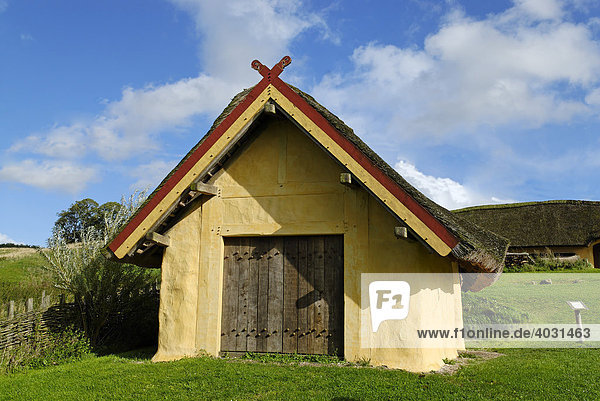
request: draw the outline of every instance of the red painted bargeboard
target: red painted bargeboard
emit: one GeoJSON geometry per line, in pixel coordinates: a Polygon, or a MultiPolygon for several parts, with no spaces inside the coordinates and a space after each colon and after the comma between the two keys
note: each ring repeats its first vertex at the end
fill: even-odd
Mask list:
{"type": "Polygon", "coordinates": [[[250,92],[242,102],[235,107],[232,111],[215,129],[195,151],[190,156],[160,189],[128,224],[122,230],[109,245],[109,249],[114,253],[123,243],[175,186],[191,169],[198,161],[214,144],[240,116],[265,89],[269,83],[266,79],[262,79],[250,92]]]}

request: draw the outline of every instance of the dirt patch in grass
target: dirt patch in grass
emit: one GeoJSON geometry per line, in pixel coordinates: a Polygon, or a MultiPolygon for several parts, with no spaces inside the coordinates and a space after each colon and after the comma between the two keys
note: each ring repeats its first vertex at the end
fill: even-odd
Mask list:
{"type": "Polygon", "coordinates": [[[459,355],[458,358],[448,361],[438,370],[433,372],[438,374],[449,375],[455,374],[458,371],[464,366],[475,364],[500,357],[505,355],[497,352],[478,350],[468,350],[466,351],[459,351],[459,355]]]}

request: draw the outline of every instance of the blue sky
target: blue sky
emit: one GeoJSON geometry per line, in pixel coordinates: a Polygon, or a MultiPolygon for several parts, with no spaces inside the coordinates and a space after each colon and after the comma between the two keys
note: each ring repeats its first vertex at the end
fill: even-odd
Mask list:
{"type": "Polygon", "coordinates": [[[59,211],[88,196],[101,203],[118,199],[138,188],[154,188],[209,128],[213,120],[237,92],[256,83],[261,77],[249,67],[254,57],[271,66],[287,53],[294,59],[281,77],[309,93],[348,124],[380,155],[427,195],[448,208],[488,203],[556,199],[600,199],[600,181],[596,174],[600,165],[600,8],[593,0],[444,1],[341,1],[326,3],[313,0],[202,1],[198,0],[60,1],[0,0],[0,241],[44,245],[59,211]]]}

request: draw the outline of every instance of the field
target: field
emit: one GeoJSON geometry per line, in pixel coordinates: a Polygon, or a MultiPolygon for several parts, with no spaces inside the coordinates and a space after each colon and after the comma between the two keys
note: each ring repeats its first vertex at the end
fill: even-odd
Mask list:
{"type": "Polygon", "coordinates": [[[590,310],[582,312],[584,323],[595,324],[600,324],[600,315],[593,312],[600,311],[600,274],[585,272],[574,272],[570,273],[503,273],[497,282],[477,293],[471,295],[475,298],[493,300],[527,315],[529,323],[553,324],[574,324],[574,311],[568,306],[567,301],[582,301],[590,310]],[[552,284],[539,284],[544,279],[552,280],[552,284]]]}
{"type": "Polygon", "coordinates": [[[0,282],[7,283],[17,283],[29,281],[35,273],[42,273],[41,265],[43,265],[44,259],[36,249],[24,248],[0,248],[0,282]]]}
{"type": "Polygon", "coordinates": [[[40,301],[42,292],[45,291],[47,295],[58,296],[59,291],[53,287],[51,277],[42,267],[45,262],[44,258],[37,249],[23,248],[0,248],[0,318],[5,314],[6,305],[10,300],[14,300],[17,304],[17,308],[23,306],[26,298],[33,298],[36,304],[40,301]]]}
{"type": "Polygon", "coordinates": [[[224,360],[205,357],[182,360],[176,362],[151,364],[147,355],[134,355],[93,357],[72,363],[0,377],[0,400],[16,400],[39,399],[47,400],[130,399],[156,400],[161,399],[211,399],[236,400],[249,399],[272,400],[288,399],[367,400],[402,399],[419,400],[450,400],[454,399],[477,400],[493,399],[506,400],[519,399],[546,400],[550,399],[571,400],[597,400],[600,396],[600,350],[522,350],[509,349],[500,351],[506,355],[480,363],[476,360],[453,375],[433,374],[415,374],[397,370],[350,366],[283,364],[250,362],[241,360],[224,360]]]}

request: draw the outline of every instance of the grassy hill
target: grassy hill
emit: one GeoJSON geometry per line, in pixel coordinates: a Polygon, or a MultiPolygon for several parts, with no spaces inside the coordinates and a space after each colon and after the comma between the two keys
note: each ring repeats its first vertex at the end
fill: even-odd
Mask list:
{"type": "Polygon", "coordinates": [[[6,312],[6,305],[9,300],[14,300],[19,306],[24,303],[27,298],[33,298],[37,303],[41,297],[42,291],[46,291],[46,294],[58,296],[59,291],[53,287],[51,279],[49,275],[42,267],[45,262],[44,257],[40,254],[38,250],[30,248],[0,248],[0,319],[6,312]]]}

